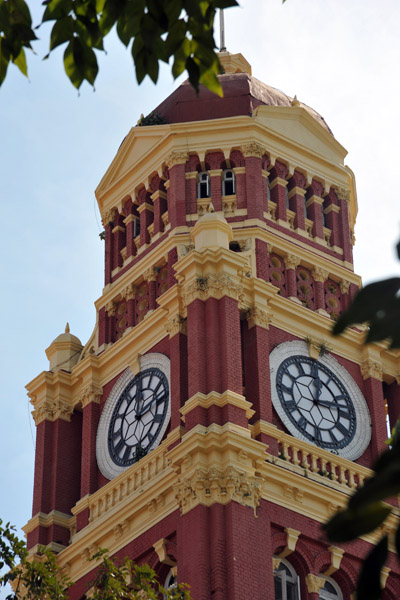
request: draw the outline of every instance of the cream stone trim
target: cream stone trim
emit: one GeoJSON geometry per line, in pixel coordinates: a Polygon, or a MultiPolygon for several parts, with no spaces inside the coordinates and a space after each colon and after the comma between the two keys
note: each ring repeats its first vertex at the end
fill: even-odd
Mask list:
{"type": "Polygon", "coordinates": [[[389,567],[385,566],[383,566],[381,570],[381,576],[380,580],[381,584],[381,588],[384,589],[386,586],[387,580],[391,570],[389,567]]]}
{"type": "MultiPolygon", "coordinates": [[[[245,166],[241,166],[239,167],[235,167],[232,169],[235,175],[235,178],[238,175],[247,173],[246,172],[246,168],[245,166]]],[[[265,172],[264,170],[263,173],[265,172]]]]}
{"type": "Polygon", "coordinates": [[[137,218],[136,216],[132,214],[128,214],[123,220],[124,224],[127,225],[131,222],[132,222],[138,219],[137,218]]]}
{"type": "Polygon", "coordinates": [[[296,546],[298,539],[301,534],[301,532],[297,530],[290,528],[285,528],[285,532],[287,535],[287,540],[285,548],[280,552],[279,557],[281,558],[285,558],[293,552],[295,551],[296,546]]]}
{"type": "Polygon", "coordinates": [[[112,230],[112,232],[113,234],[119,232],[124,232],[125,230],[122,226],[119,225],[115,226],[112,230]]]}
{"type": "Polygon", "coordinates": [[[319,594],[320,590],[324,587],[325,583],[325,579],[322,577],[309,573],[306,577],[306,581],[307,589],[308,593],[319,594]]]}
{"type": "Polygon", "coordinates": [[[150,269],[146,269],[143,274],[144,278],[145,281],[149,283],[150,282],[155,282],[157,279],[158,274],[157,270],[153,267],[148,268],[150,269]]]}
{"type": "Polygon", "coordinates": [[[53,525],[57,525],[70,530],[72,523],[74,519],[71,516],[56,510],[54,510],[49,513],[40,512],[31,518],[28,522],[22,529],[26,535],[30,533],[40,526],[49,527],[53,525]]]}
{"type": "Polygon", "coordinates": [[[185,152],[174,151],[170,153],[166,162],[169,169],[170,169],[174,166],[180,164],[184,164],[188,161],[189,157],[189,153],[185,152]]]}
{"type": "Polygon", "coordinates": [[[326,577],[330,576],[340,568],[341,563],[345,550],[335,546],[331,546],[328,548],[331,553],[331,564],[323,573],[326,577]]]}
{"type": "Polygon", "coordinates": [[[208,173],[210,177],[217,176],[221,177],[220,176],[222,175],[223,169],[211,169],[213,170],[209,170],[208,173]]]}
{"type": "Polygon", "coordinates": [[[245,411],[247,419],[250,419],[255,414],[255,410],[251,410],[252,403],[246,401],[244,396],[228,390],[221,394],[214,391],[206,395],[201,393],[196,394],[186,401],[184,405],[180,410],[184,421],[186,415],[197,407],[208,409],[212,406],[217,406],[221,408],[229,404],[230,405],[235,406],[245,411]]]}
{"type": "Polygon", "coordinates": [[[350,197],[351,193],[349,189],[342,187],[336,187],[335,190],[337,195],[340,200],[345,200],[348,204],[350,201],[350,197]]]}
{"type": "Polygon", "coordinates": [[[106,211],[102,217],[102,223],[105,228],[109,223],[111,223],[114,221],[117,210],[117,209],[113,207],[107,210],[106,211]]]}
{"type": "Polygon", "coordinates": [[[150,204],[147,202],[142,202],[137,208],[138,213],[140,214],[144,211],[147,210],[152,213],[154,212],[154,207],[150,204]]]}
{"type": "Polygon", "coordinates": [[[269,175],[270,175],[270,171],[263,169],[262,170],[262,177],[265,177],[263,178],[268,179],[269,175]]]}
{"type": "Polygon", "coordinates": [[[165,324],[165,329],[169,335],[169,339],[173,337],[179,333],[187,335],[187,319],[179,315],[174,315],[167,320],[165,324]]]}
{"type": "Polygon", "coordinates": [[[273,571],[277,571],[281,562],[281,558],[273,556],[272,559],[272,561],[273,571]]]}
{"type": "Polygon", "coordinates": [[[286,269],[291,269],[295,270],[299,265],[301,261],[299,257],[293,254],[288,254],[283,257],[283,259],[286,269]]]}
{"type": "Polygon", "coordinates": [[[331,212],[338,214],[340,213],[340,207],[336,205],[332,204],[331,204],[325,208],[324,211],[325,214],[329,214],[331,212]]]}
{"type": "Polygon", "coordinates": [[[296,186],[294,186],[288,193],[288,199],[291,199],[293,196],[298,195],[304,197],[306,193],[306,190],[300,187],[296,186]]]}
{"type": "Polygon", "coordinates": [[[150,198],[154,201],[160,198],[163,199],[167,199],[167,193],[161,190],[156,190],[151,194],[150,198]]]}
{"type": "Polygon", "coordinates": [[[271,191],[276,185],[280,185],[285,187],[288,185],[288,181],[285,179],[278,177],[276,177],[271,181],[269,185],[271,191]]]}
{"type": "Polygon", "coordinates": [[[340,290],[342,294],[348,294],[349,292],[350,286],[350,282],[347,280],[341,280],[340,283],[340,290]]]}
{"type": "Polygon", "coordinates": [[[114,300],[110,300],[105,306],[106,312],[108,316],[114,316],[116,312],[117,306],[116,302],[114,300]]]}
{"type": "Polygon", "coordinates": [[[198,180],[198,171],[190,171],[185,173],[185,179],[189,179],[187,180],[194,179],[198,180]]]}
{"type": "Polygon", "coordinates": [[[125,300],[132,300],[135,298],[137,289],[135,285],[131,283],[130,282],[121,292],[121,297],[125,300]]]}
{"type": "Polygon", "coordinates": [[[265,151],[264,147],[259,144],[259,143],[252,141],[241,146],[241,151],[244,157],[251,157],[262,158],[265,153],[265,151]]]}
{"type": "Polygon", "coordinates": [[[314,195],[313,194],[306,202],[306,207],[308,208],[312,205],[314,204],[322,206],[324,201],[324,199],[318,196],[314,195]]]}

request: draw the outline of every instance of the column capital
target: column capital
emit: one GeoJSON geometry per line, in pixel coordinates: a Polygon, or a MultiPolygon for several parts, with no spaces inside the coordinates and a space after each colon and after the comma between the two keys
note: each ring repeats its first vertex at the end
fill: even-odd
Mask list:
{"type": "Polygon", "coordinates": [[[116,311],[116,304],[114,300],[110,300],[105,306],[106,311],[108,316],[114,316],[116,311]]]}
{"type": "Polygon", "coordinates": [[[104,214],[102,218],[102,223],[104,227],[105,227],[114,221],[115,217],[117,211],[116,208],[110,208],[112,209],[108,209],[104,214]]]}
{"type": "Polygon", "coordinates": [[[324,283],[328,278],[329,277],[329,273],[327,270],[317,267],[313,269],[312,274],[313,276],[315,281],[324,283]]]}
{"type": "Polygon", "coordinates": [[[154,267],[150,267],[144,271],[144,280],[149,283],[150,282],[156,281],[158,273],[154,267]]]}
{"type": "Polygon", "coordinates": [[[348,294],[349,292],[350,286],[350,282],[347,280],[341,280],[340,283],[340,290],[342,294],[348,294]]]}
{"type": "Polygon", "coordinates": [[[269,312],[254,305],[247,313],[246,317],[248,324],[248,328],[250,329],[255,326],[259,326],[269,330],[269,326],[272,320],[272,313],[269,312]]]}
{"type": "Polygon", "coordinates": [[[135,298],[136,292],[136,286],[132,283],[131,283],[122,290],[121,295],[124,300],[131,300],[135,298]]]}
{"type": "Polygon", "coordinates": [[[350,200],[350,190],[347,189],[342,187],[336,187],[335,189],[337,196],[340,199],[338,200],[343,200],[347,202],[351,201],[350,200]]]}
{"type": "Polygon", "coordinates": [[[189,156],[187,152],[183,152],[173,151],[168,157],[167,161],[167,165],[170,170],[173,166],[175,166],[181,164],[185,164],[189,158],[189,156]]]}
{"type": "Polygon", "coordinates": [[[369,378],[373,378],[382,381],[383,377],[383,367],[382,363],[372,359],[368,358],[364,360],[360,367],[363,378],[365,380],[369,378]]]}
{"type": "Polygon", "coordinates": [[[293,254],[287,254],[287,255],[283,257],[283,260],[286,268],[295,270],[299,265],[300,263],[300,258],[293,254]]]}
{"type": "Polygon", "coordinates": [[[84,388],[80,396],[79,401],[81,404],[82,408],[84,408],[90,403],[94,403],[99,404],[103,391],[102,387],[95,384],[91,383],[84,388]]]}
{"type": "Polygon", "coordinates": [[[306,582],[308,593],[310,593],[319,594],[320,590],[324,587],[325,583],[325,579],[322,577],[309,573],[306,577],[306,582]]]}
{"type": "Polygon", "coordinates": [[[251,157],[262,158],[265,152],[264,148],[259,144],[256,142],[250,142],[241,146],[241,151],[244,157],[251,157]]]}
{"type": "Polygon", "coordinates": [[[182,316],[178,314],[173,316],[168,319],[165,325],[166,330],[169,335],[169,338],[171,338],[177,334],[180,333],[187,335],[187,319],[182,317],[182,316]]]}

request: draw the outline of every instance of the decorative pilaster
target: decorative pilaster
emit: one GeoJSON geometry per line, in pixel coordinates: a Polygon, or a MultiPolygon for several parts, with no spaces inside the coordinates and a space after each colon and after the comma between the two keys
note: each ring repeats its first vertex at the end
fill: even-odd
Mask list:
{"type": "MultiPolygon", "coordinates": [[[[102,388],[94,384],[91,384],[85,387],[81,395],[80,402],[83,410],[82,433],[81,473],[80,486],[80,497],[96,492],[97,487],[97,472],[96,449],[96,438],[98,423],[100,415],[99,405],[102,393],[102,388]]],[[[88,518],[88,514],[79,520],[84,525],[88,518]]]]}
{"type": "Polygon", "coordinates": [[[325,583],[325,579],[314,574],[309,573],[306,577],[306,581],[307,589],[309,596],[308,595],[309,600],[319,600],[319,596],[320,590],[324,587],[325,583]]]}
{"type": "Polygon", "coordinates": [[[116,210],[117,209],[113,208],[106,211],[103,217],[102,221],[105,232],[105,286],[111,282],[111,274],[114,267],[113,262],[113,247],[112,230],[114,218],[115,218],[116,210]]]}
{"type": "Polygon", "coordinates": [[[270,181],[271,200],[276,203],[276,212],[275,216],[277,221],[287,222],[287,218],[286,209],[287,209],[286,200],[286,188],[288,184],[286,178],[288,174],[288,168],[282,163],[277,161],[271,170],[270,181]]]}
{"type": "Polygon", "coordinates": [[[152,205],[147,202],[142,202],[137,209],[140,216],[140,247],[143,247],[150,243],[150,234],[148,228],[151,224],[153,220],[153,215],[154,209],[152,205]]]}
{"type": "Polygon", "coordinates": [[[339,215],[339,220],[341,235],[342,233],[341,245],[343,249],[343,259],[351,264],[353,260],[352,253],[352,248],[350,231],[349,218],[348,204],[350,200],[350,191],[346,189],[342,188],[337,188],[336,191],[337,196],[340,210],[339,215]]]}
{"type": "Polygon", "coordinates": [[[161,190],[157,190],[151,195],[151,199],[153,203],[154,215],[154,235],[164,231],[164,223],[162,219],[162,215],[166,212],[167,208],[167,193],[161,190]]]}
{"type": "Polygon", "coordinates": [[[304,189],[306,184],[306,178],[299,172],[295,171],[293,175],[289,180],[288,185],[288,191],[289,209],[295,213],[294,226],[295,229],[305,230],[305,196],[306,190],[304,189]]]}
{"type": "Polygon", "coordinates": [[[264,148],[256,142],[251,142],[242,146],[242,153],[245,158],[246,180],[247,215],[249,219],[263,219],[263,214],[267,207],[267,203],[266,199],[263,195],[262,162],[262,158],[265,152],[264,148]]]}
{"type": "Polygon", "coordinates": [[[387,437],[385,406],[383,392],[382,380],[383,376],[383,367],[379,358],[369,354],[370,349],[367,347],[364,351],[364,359],[360,367],[361,373],[364,380],[366,398],[371,417],[372,426],[371,433],[371,447],[372,461],[375,461],[380,453],[384,450],[387,437]]]}
{"type": "Polygon", "coordinates": [[[285,264],[286,270],[286,277],[287,293],[289,298],[297,300],[297,293],[296,272],[296,268],[300,265],[300,260],[297,256],[292,254],[287,254],[283,259],[285,264]]]}
{"type": "Polygon", "coordinates": [[[121,293],[122,297],[126,300],[127,304],[127,310],[128,320],[127,327],[134,327],[136,323],[135,320],[135,299],[137,290],[135,285],[131,283],[121,293]]]}
{"type": "Polygon", "coordinates": [[[222,182],[221,177],[222,173],[222,169],[213,169],[208,171],[210,177],[211,193],[211,199],[213,207],[215,212],[219,212],[223,210],[222,203],[222,182]]]}
{"type": "Polygon", "coordinates": [[[167,162],[169,170],[169,186],[167,192],[169,221],[173,230],[176,226],[186,225],[186,200],[185,195],[186,191],[185,168],[185,164],[190,156],[185,152],[178,152],[174,151],[170,155],[167,162]]]}
{"type": "Polygon", "coordinates": [[[149,310],[154,310],[157,308],[156,297],[156,283],[158,272],[152,267],[144,271],[144,278],[148,285],[149,295],[149,310]]]}

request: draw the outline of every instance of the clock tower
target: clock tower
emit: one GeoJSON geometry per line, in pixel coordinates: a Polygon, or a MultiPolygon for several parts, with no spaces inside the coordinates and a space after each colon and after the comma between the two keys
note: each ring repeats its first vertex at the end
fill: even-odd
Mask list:
{"type": "MultiPolygon", "coordinates": [[[[96,304],[96,325],[85,346],[67,328],[47,349],[50,367],[27,385],[37,429],[33,514],[25,529],[31,554],[42,544],[52,547],[72,581],[70,600],[84,598],[93,575],[93,564],[86,561],[101,546],[114,554],[150,564],[167,586],[176,580],[190,584],[193,600],[350,600],[362,558],[377,538],[374,533],[343,547],[330,546],[321,534],[321,526],[369,475],[371,464],[384,447],[388,425],[400,414],[399,355],[378,344],[362,345],[363,331],[354,327],[339,338],[330,337],[331,324],[346,307],[360,286],[360,277],[354,273],[352,254],[357,205],[354,175],[344,163],[346,152],[321,116],[305,104],[255,79],[244,56],[221,52],[223,99],[202,88],[197,97],[187,81],[128,133],[96,191],[105,231],[105,286],[96,304]]],[[[399,571],[392,560],[383,575],[384,600],[400,597],[399,571]]],[[[395,527],[394,515],[388,522],[389,531],[395,527]]]]}

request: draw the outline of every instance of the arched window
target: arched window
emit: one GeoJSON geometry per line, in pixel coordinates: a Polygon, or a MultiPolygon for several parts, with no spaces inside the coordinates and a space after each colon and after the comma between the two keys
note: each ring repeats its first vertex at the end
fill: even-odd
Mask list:
{"type": "Polygon", "coordinates": [[[286,559],[281,559],[278,568],[274,570],[275,600],[300,600],[299,579],[292,565],[286,559]]]}
{"type": "Polygon", "coordinates": [[[234,195],[236,193],[235,186],[235,179],[234,172],[231,170],[224,170],[223,172],[222,191],[222,195],[226,196],[230,195],[234,195]]]}
{"type": "Polygon", "coordinates": [[[324,587],[320,589],[319,596],[319,600],[343,600],[343,596],[341,591],[338,585],[332,578],[324,576],[323,574],[319,576],[325,579],[325,583],[324,587]]]}
{"type": "Polygon", "coordinates": [[[208,173],[206,172],[203,172],[199,173],[197,189],[197,194],[198,198],[209,198],[210,196],[210,178],[208,173]]]}
{"type": "MultiPolygon", "coordinates": [[[[172,589],[177,587],[177,578],[172,569],[168,572],[168,573],[164,583],[164,588],[167,590],[172,589]]],[[[166,596],[164,593],[164,598],[166,598],[166,596]]]]}

